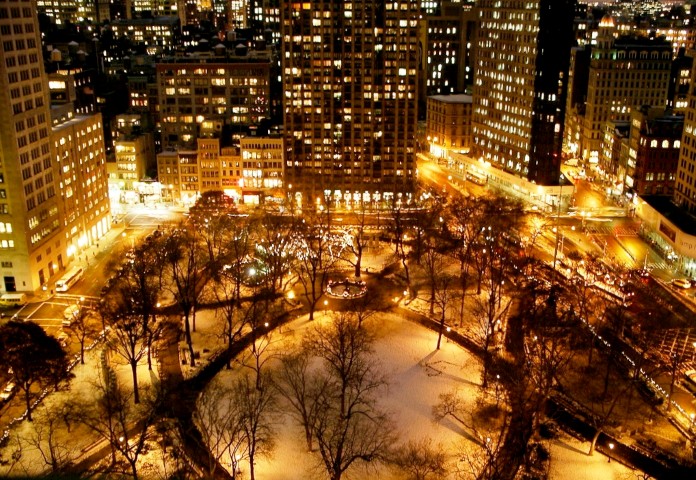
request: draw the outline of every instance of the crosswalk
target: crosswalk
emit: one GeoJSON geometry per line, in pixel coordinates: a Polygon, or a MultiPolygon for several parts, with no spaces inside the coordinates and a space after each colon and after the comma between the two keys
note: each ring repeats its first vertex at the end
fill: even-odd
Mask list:
{"type": "Polygon", "coordinates": [[[668,270],[672,267],[665,261],[658,261],[656,262],[650,262],[647,264],[648,268],[650,271],[657,270],[668,270]]]}
{"type": "Polygon", "coordinates": [[[606,225],[587,224],[585,230],[588,234],[601,235],[628,236],[638,236],[638,228],[634,226],[618,226],[614,227],[606,225]]]}

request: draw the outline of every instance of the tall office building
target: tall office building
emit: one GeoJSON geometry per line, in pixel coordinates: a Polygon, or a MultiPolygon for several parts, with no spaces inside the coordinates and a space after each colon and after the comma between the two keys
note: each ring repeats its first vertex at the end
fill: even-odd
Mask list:
{"type": "Polygon", "coordinates": [[[432,11],[426,5],[434,2],[422,2],[429,13],[424,16],[424,23],[421,32],[422,43],[426,46],[426,54],[423,59],[425,74],[421,80],[426,90],[421,89],[421,102],[425,101],[424,96],[466,92],[467,80],[471,80],[471,52],[472,36],[475,32],[475,13],[470,3],[464,3],[457,1],[447,0],[440,2],[436,10],[432,11]]]}
{"type": "Polygon", "coordinates": [[[478,4],[479,26],[473,94],[474,103],[473,120],[473,155],[504,170],[541,185],[553,185],[559,183],[563,125],[566,89],[570,52],[573,42],[573,18],[576,0],[480,0],[478,4]]]}
{"type": "Polygon", "coordinates": [[[304,2],[283,0],[281,14],[284,106],[286,151],[286,185],[295,192],[309,194],[312,202],[329,201],[337,207],[346,207],[359,202],[378,203],[403,198],[411,191],[415,166],[415,142],[417,111],[418,30],[419,4],[411,0],[386,1],[380,0],[323,0],[304,2]]]}
{"type": "Polygon", "coordinates": [[[70,263],[72,256],[104,234],[110,225],[105,176],[102,176],[104,155],[101,120],[99,115],[79,119],[70,112],[71,105],[64,105],[63,117],[56,119],[53,129],[47,78],[44,70],[37,14],[32,0],[0,3],[0,35],[3,39],[0,69],[0,219],[0,291],[33,291],[44,285],[70,263]]]}

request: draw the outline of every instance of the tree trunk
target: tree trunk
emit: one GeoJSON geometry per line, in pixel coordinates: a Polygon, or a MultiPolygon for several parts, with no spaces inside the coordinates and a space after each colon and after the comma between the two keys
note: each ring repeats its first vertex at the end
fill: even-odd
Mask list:
{"type": "Polygon", "coordinates": [[[84,335],[80,342],[80,362],[83,366],[85,364],[84,357],[84,349],[85,351],[84,342],[84,335]]]}
{"type": "Polygon", "coordinates": [[[185,324],[185,336],[186,342],[189,348],[190,358],[190,363],[191,367],[195,367],[194,351],[192,343],[191,328],[189,318],[189,312],[186,312],[184,316],[185,324]]]}
{"type": "Polygon", "coordinates": [[[138,480],[137,463],[134,459],[133,461],[129,461],[131,467],[133,479],[136,480],[138,480]]]}
{"type": "Polygon", "coordinates": [[[313,436],[311,431],[306,425],[305,428],[305,437],[307,445],[308,450],[310,453],[313,452],[313,436]]]}
{"type": "Polygon", "coordinates": [[[149,332],[148,331],[147,346],[147,356],[148,370],[151,371],[152,369],[151,351],[152,347],[152,337],[153,335],[149,332]]]}
{"type": "Polygon", "coordinates": [[[132,372],[133,383],[134,391],[134,403],[137,404],[140,402],[139,393],[137,374],[137,362],[135,359],[131,359],[130,363],[132,372]]]}
{"type": "Polygon", "coordinates": [[[441,339],[443,335],[444,329],[445,319],[444,310],[442,315],[441,318],[439,331],[437,345],[436,349],[439,350],[441,345],[441,339]]]}
{"type": "Polygon", "coordinates": [[[254,461],[255,453],[252,452],[254,451],[250,451],[249,454],[249,472],[250,480],[255,480],[255,472],[254,467],[255,459],[254,461]]]}
{"type": "Polygon", "coordinates": [[[27,417],[27,421],[32,422],[33,420],[31,413],[32,413],[31,407],[30,396],[30,389],[28,386],[25,390],[25,398],[27,417]]]}
{"type": "MultiPolygon", "coordinates": [[[[435,284],[434,279],[431,278],[430,295],[430,304],[429,311],[430,315],[434,315],[435,300],[436,292],[436,288],[435,284]]],[[[444,310],[444,306],[443,304],[443,308],[444,310]]]]}
{"type": "Polygon", "coordinates": [[[361,243],[359,241],[358,245],[357,250],[355,270],[355,277],[360,279],[361,275],[361,268],[362,252],[363,248],[361,243]]]}
{"type": "Polygon", "coordinates": [[[598,439],[601,434],[601,429],[597,429],[591,441],[590,450],[589,448],[588,456],[592,456],[595,450],[596,444],[598,439]]]}

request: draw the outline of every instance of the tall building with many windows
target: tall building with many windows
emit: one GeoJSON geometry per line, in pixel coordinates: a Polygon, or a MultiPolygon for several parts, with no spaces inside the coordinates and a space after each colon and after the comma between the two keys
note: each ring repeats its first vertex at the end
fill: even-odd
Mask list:
{"type": "Polygon", "coordinates": [[[559,183],[563,124],[567,78],[571,47],[573,43],[573,20],[576,0],[481,0],[477,2],[479,25],[473,94],[474,103],[473,120],[473,155],[505,171],[542,185],[553,185],[559,183]]]}
{"type": "Polygon", "coordinates": [[[386,1],[374,0],[295,2],[284,0],[281,7],[284,109],[286,152],[286,185],[295,192],[308,194],[311,201],[330,202],[339,208],[360,202],[378,203],[407,198],[412,188],[415,165],[415,143],[418,93],[417,76],[419,58],[418,39],[419,4],[411,0],[386,1]]]}
{"type": "Polygon", "coordinates": [[[165,57],[156,66],[159,107],[158,125],[161,133],[162,148],[195,148],[198,137],[216,135],[243,136],[269,118],[270,76],[271,58],[268,51],[247,51],[243,48],[236,54],[229,54],[223,46],[215,55],[205,56],[165,57]]]}
{"type": "Polygon", "coordinates": [[[663,38],[652,38],[629,35],[616,36],[617,30],[613,19],[607,15],[600,21],[596,45],[574,50],[571,75],[572,79],[566,110],[566,145],[571,152],[593,164],[599,163],[603,130],[607,121],[629,121],[633,110],[644,106],[663,107],[667,104],[672,62],[672,45],[663,38]]]}
{"type": "Polygon", "coordinates": [[[104,234],[110,225],[104,165],[103,129],[99,115],[79,119],[70,112],[71,105],[66,105],[62,116],[53,123],[47,77],[44,70],[36,11],[32,0],[0,3],[0,35],[2,39],[2,51],[0,69],[0,214],[0,291],[33,291],[44,285],[70,263],[72,256],[104,234]]]}

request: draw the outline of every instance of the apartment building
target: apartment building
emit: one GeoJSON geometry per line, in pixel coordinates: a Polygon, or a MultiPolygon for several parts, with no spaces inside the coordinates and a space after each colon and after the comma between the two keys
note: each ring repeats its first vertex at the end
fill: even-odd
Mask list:
{"type": "Polygon", "coordinates": [[[437,95],[428,97],[427,102],[426,131],[426,138],[429,145],[430,153],[437,157],[444,157],[447,151],[454,151],[462,153],[468,153],[471,147],[472,139],[471,125],[473,100],[472,95],[458,94],[456,95],[437,95]]]}
{"type": "Polygon", "coordinates": [[[297,2],[282,0],[281,17],[284,107],[284,133],[286,145],[286,181],[301,198],[299,205],[316,205],[316,199],[344,208],[358,202],[380,205],[409,201],[414,182],[418,91],[419,50],[418,37],[420,6],[414,1],[374,2],[369,0],[297,2]]]}
{"type": "Polygon", "coordinates": [[[589,63],[573,62],[574,67],[587,66],[586,70],[575,69],[571,74],[575,79],[571,84],[571,90],[568,95],[565,142],[568,149],[591,164],[598,165],[604,124],[608,121],[629,121],[632,111],[643,106],[662,107],[666,105],[672,61],[672,45],[663,38],[650,38],[627,35],[615,37],[616,29],[613,19],[606,15],[600,22],[596,46],[585,46],[573,52],[576,57],[588,55],[589,63]],[[573,87],[587,90],[573,92],[573,87]],[[586,82],[578,80],[586,77],[586,82]]]}
{"type": "Polygon", "coordinates": [[[100,115],[74,116],[69,111],[69,104],[58,110],[55,125],[51,116],[48,80],[43,65],[35,1],[24,0],[0,3],[0,34],[2,38],[2,65],[0,75],[0,221],[0,291],[33,291],[49,283],[53,277],[68,265],[81,248],[95,241],[110,228],[110,218],[104,161],[103,129],[100,115]]]}
{"type": "Polygon", "coordinates": [[[194,55],[182,57],[167,57],[157,64],[158,124],[163,149],[177,148],[196,149],[196,140],[203,135],[234,135],[240,137],[249,133],[252,127],[258,126],[269,117],[270,75],[270,52],[251,51],[241,48],[234,52],[229,52],[223,47],[212,52],[208,55],[194,55]]]}

